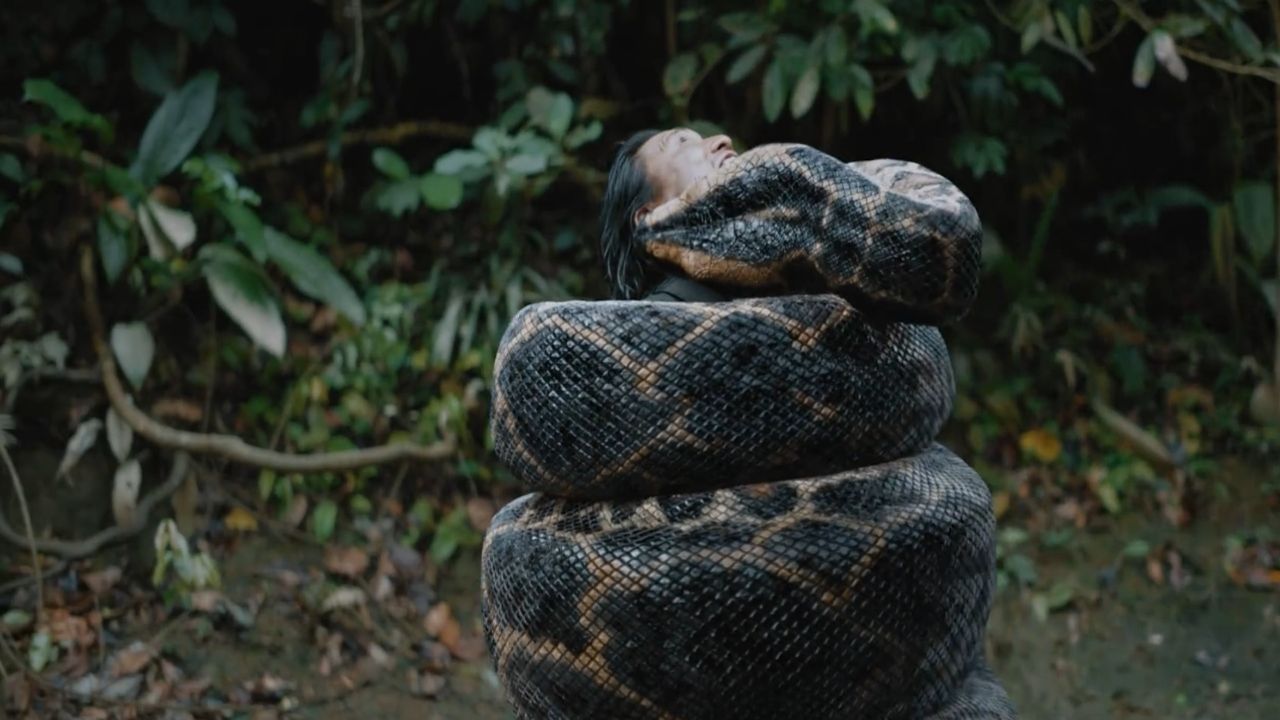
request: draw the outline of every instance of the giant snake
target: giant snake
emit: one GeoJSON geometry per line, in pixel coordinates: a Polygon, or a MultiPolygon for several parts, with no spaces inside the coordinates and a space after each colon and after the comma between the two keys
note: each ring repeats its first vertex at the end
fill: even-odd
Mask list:
{"type": "Polygon", "coordinates": [[[643,253],[697,281],[739,290],[726,302],[576,301],[538,303],[520,310],[507,328],[496,354],[490,424],[497,456],[532,492],[502,507],[486,532],[482,556],[482,610],[489,653],[517,717],[540,720],[929,718],[954,720],[1014,718],[1013,706],[985,660],[984,639],[995,580],[994,519],[989,491],[975,471],[935,439],[952,406],[955,379],[939,326],[964,316],[977,293],[982,229],[973,205],[951,182],[912,162],[889,160],[846,163],[802,144],[755,147],[649,215],[635,236],[643,253]]]}

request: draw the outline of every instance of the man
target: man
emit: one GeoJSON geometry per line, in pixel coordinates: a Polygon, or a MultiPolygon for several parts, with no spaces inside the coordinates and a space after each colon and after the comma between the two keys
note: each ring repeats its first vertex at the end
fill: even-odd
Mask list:
{"type": "Polygon", "coordinates": [[[616,298],[708,302],[728,299],[725,294],[711,287],[679,275],[667,274],[635,250],[633,231],[651,211],[678,196],[695,183],[734,158],[736,153],[728,136],[720,135],[705,138],[689,128],[675,128],[664,131],[647,130],[636,133],[620,145],[609,174],[600,218],[602,250],[606,273],[616,298]]]}

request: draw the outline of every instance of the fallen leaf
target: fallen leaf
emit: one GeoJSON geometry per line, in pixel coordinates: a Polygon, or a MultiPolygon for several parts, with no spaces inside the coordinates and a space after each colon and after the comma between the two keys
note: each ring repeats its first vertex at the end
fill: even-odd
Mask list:
{"type": "Polygon", "coordinates": [[[356,587],[347,586],[336,589],[326,597],[322,605],[322,610],[326,612],[338,609],[342,609],[364,605],[367,599],[363,590],[356,587]]]}
{"type": "Polygon", "coordinates": [[[1058,438],[1044,429],[1037,428],[1022,433],[1019,438],[1019,446],[1022,451],[1029,454],[1041,462],[1048,464],[1053,462],[1061,455],[1062,445],[1058,438]]]}
{"type": "Polygon", "coordinates": [[[999,491],[994,494],[993,499],[993,506],[995,518],[998,520],[1004,516],[1010,507],[1011,499],[1010,493],[1006,491],[999,491]]]}
{"type": "Polygon", "coordinates": [[[487,649],[483,638],[475,635],[459,635],[455,638],[447,638],[442,636],[441,643],[449,649],[453,656],[462,661],[472,661],[480,659],[486,655],[487,649]]]}
{"type": "Polygon", "coordinates": [[[127,647],[114,654],[107,663],[107,674],[112,678],[116,678],[137,673],[146,667],[156,655],[156,649],[141,641],[135,641],[127,647]]]}
{"type": "Polygon", "coordinates": [[[330,546],[326,546],[324,562],[326,568],[329,572],[351,578],[359,578],[369,566],[369,556],[363,550],[353,547],[330,546]]]}
{"type": "Polygon", "coordinates": [[[81,580],[92,594],[107,594],[123,576],[123,571],[112,565],[106,568],[81,575],[81,580]]]}
{"type": "Polygon", "coordinates": [[[419,653],[423,661],[423,668],[430,672],[442,674],[448,670],[452,663],[452,655],[448,648],[438,642],[430,641],[424,641],[421,645],[419,653]]]}
{"type": "Polygon", "coordinates": [[[447,602],[440,602],[433,606],[423,619],[423,627],[426,633],[433,637],[439,637],[445,626],[449,622],[453,620],[451,609],[447,602]]]}
{"type": "Polygon", "coordinates": [[[430,672],[418,673],[410,669],[408,677],[409,690],[411,694],[421,697],[434,698],[442,691],[445,685],[445,677],[430,672]]]}
{"type": "Polygon", "coordinates": [[[96,418],[91,418],[79,424],[68,443],[56,474],[58,478],[65,477],[81,458],[95,443],[103,427],[103,420],[96,418]]]}
{"type": "Polygon", "coordinates": [[[255,532],[258,528],[258,522],[255,516],[243,507],[239,506],[235,506],[223,517],[224,524],[228,530],[235,532],[255,532]]]}
{"type": "Polygon", "coordinates": [[[486,531],[496,511],[493,501],[486,498],[470,498],[466,504],[466,510],[469,522],[474,529],[482,533],[486,531]]]}
{"type": "Polygon", "coordinates": [[[137,520],[137,502],[142,480],[141,467],[136,457],[124,463],[116,470],[113,481],[112,504],[113,515],[118,526],[125,528],[133,527],[137,520]]]}
{"type": "Polygon", "coordinates": [[[211,613],[218,611],[223,601],[224,597],[222,593],[215,590],[204,589],[194,591],[189,595],[192,608],[200,612],[211,613]]]}

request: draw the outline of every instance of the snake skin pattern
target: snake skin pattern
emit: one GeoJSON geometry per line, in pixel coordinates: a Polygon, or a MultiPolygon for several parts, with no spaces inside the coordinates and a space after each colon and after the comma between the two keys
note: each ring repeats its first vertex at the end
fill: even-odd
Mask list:
{"type": "Polygon", "coordinates": [[[636,236],[645,253],[695,279],[739,291],[727,302],[582,301],[534,304],[516,315],[499,345],[490,422],[498,458],[533,491],[502,508],[486,533],[482,558],[482,608],[489,653],[518,718],[533,720],[742,720],[892,718],[979,720],[1015,718],[1013,706],[987,664],[982,644],[994,589],[995,529],[990,493],[974,471],[934,439],[951,411],[954,385],[949,356],[937,326],[963,317],[977,292],[981,229],[975,209],[953,184],[914,163],[888,160],[846,164],[804,145],[765,145],[745,153],[648,217],[636,236]]]}

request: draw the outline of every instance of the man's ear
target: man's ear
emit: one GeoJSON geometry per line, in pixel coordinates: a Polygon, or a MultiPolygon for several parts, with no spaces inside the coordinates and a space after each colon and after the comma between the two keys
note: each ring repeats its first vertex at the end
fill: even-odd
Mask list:
{"type": "Polygon", "coordinates": [[[636,210],[632,217],[632,226],[637,227],[641,225],[650,213],[657,205],[655,201],[651,201],[646,203],[636,210]]]}

